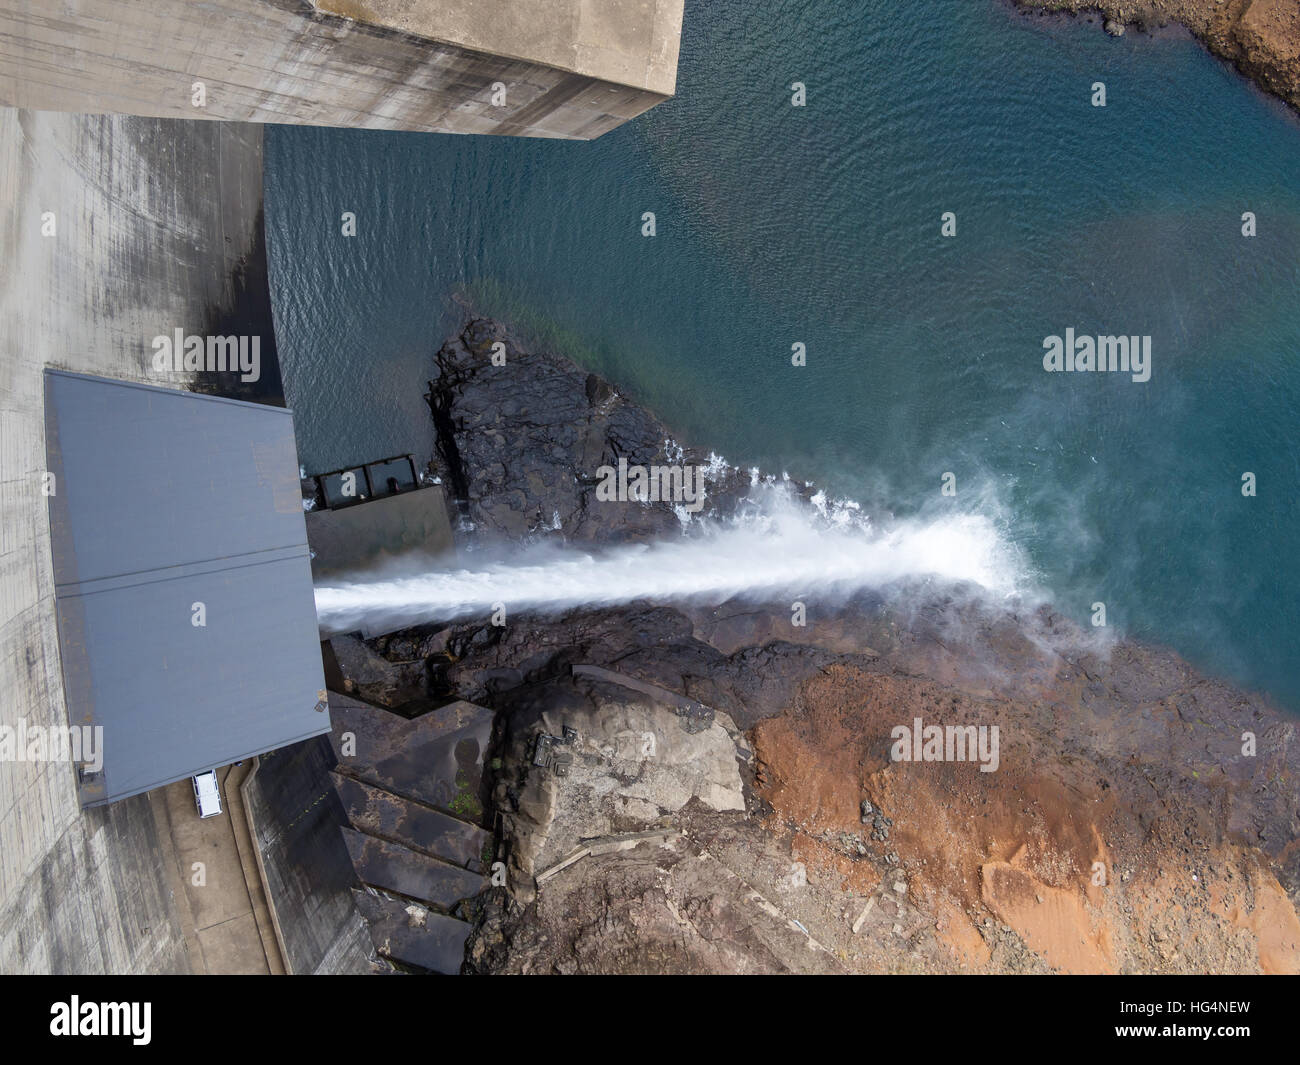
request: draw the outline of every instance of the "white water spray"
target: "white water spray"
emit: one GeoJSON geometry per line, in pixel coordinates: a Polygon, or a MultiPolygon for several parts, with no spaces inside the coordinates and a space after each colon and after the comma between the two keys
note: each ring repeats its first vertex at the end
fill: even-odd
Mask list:
{"type": "Polygon", "coordinates": [[[857,515],[854,504],[828,511],[823,497],[814,498],[812,507],[773,490],[758,511],[723,522],[701,521],[681,537],[596,551],[542,545],[518,550],[512,557],[467,568],[445,569],[411,575],[362,577],[320,585],[316,590],[317,619],[324,634],[358,630],[377,633],[428,622],[489,616],[500,602],[511,616],[523,611],[554,613],[577,607],[606,607],[638,600],[719,603],[732,598],[812,597],[821,601],[841,600],[859,591],[927,577],[945,584],[971,582],[1000,597],[1017,591],[1017,564],[990,518],[974,515],[954,515],[926,521],[904,521],[882,532],[857,515]]]}

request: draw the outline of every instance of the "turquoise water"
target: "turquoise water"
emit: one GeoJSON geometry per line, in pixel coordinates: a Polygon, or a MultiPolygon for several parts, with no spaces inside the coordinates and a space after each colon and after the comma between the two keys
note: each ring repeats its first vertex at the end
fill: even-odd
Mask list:
{"type": "Polygon", "coordinates": [[[1091,603],[1104,600],[1112,627],[1173,646],[1199,664],[1300,706],[1300,681],[1289,655],[1300,634],[1297,410],[1300,375],[1300,123],[1183,36],[1107,38],[1095,24],[1020,18],[996,0],[935,0],[847,14],[842,3],[688,2],[676,99],[588,144],[287,128],[267,130],[267,218],[279,348],[303,462],[315,471],[402,451],[431,452],[431,428],[421,396],[435,350],[462,316],[454,291],[567,351],[650,405],[682,436],[742,463],[786,471],[903,516],[959,508],[992,512],[1062,611],[1086,621],[1091,603]],[[1042,339],[1070,327],[1081,334],[1150,334],[1154,373],[1145,385],[1118,374],[1045,374],[1042,339]],[[341,212],[357,212],[359,236],[339,236],[341,212]],[[791,108],[789,84],[807,83],[808,106],[791,108]],[[1259,236],[1241,236],[1241,212],[1258,215],[1259,236]],[[957,237],[940,236],[942,212],[957,213],[957,237]],[[1090,106],[1092,82],[1106,82],[1107,107],[1090,106]],[[793,342],[807,344],[808,366],[789,365],[793,342]],[[658,236],[641,237],[642,212],[656,213],[658,236]],[[1241,496],[1242,472],[1257,475],[1258,496],[1241,496]],[[957,497],[940,495],[942,473],[956,474],[957,497]]]}

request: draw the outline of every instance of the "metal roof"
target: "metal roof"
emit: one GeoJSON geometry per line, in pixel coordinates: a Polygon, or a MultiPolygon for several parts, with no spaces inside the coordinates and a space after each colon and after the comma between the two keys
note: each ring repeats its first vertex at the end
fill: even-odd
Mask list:
{"type": "Polygon", "coordinates": [[[55,478],[49,509],[62,665],[70,724],[103,726],[103,773],[82,777],[81,803],[94,806],[146,791],[199,772],[329,731],[328,713],[315,710],[324,683],[291,411],[275,407],[47,369],[45,376],[47,462],[55,478]],[[205,625],[194,625],[196,603],[203,603],[205,625]]]}

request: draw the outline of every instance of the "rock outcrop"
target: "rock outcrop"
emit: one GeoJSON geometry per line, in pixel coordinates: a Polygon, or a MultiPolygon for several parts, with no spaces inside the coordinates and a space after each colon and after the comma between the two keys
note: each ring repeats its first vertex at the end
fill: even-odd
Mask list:
{"type": "Polygon", "coordinates": [[[737,750],[748,756],[736,728],[724,714],[715,714],[698,728],[666,699],[654,698],[612,682],[571,675],[513,689],[499,703],[508,727],[503,750],[505,770],[498,779],[496,807],[502,814],[506,835],[513,843],[510,860],[515,897],[530,901],[533,882],[591,846],[591,842],[668,828],[667,820],[694,800],[715,811],[744,811],[745,804],[737,750]]]}
{"type": "MultiPolygon", "coordinates": [[[[707,463],[709,456],[676,447],[663,423],[595,375],[582,371],[567,359],[530,350],[499,323],[477,318],[436,354],[438,377],[430,382],[428,398],[437,433],[437,462],[458,511],[477,537],[517,540],[559,533],[569,542],[601,544],[646,539],[678,530],[681,524],[671,504],[660,502],[595,503],[600,467],[617,465],[620,458],[639,466],[707,463]]],[[[737,495],[734,471],[727,471],[708,487],[715,511],[737,495]]]]}

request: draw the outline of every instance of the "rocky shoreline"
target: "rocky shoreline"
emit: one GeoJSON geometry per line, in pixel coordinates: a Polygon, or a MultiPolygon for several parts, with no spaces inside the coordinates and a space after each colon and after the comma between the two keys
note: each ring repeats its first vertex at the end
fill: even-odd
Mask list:
{"type": "MultiPolygon", "coordinates": [[[[477,972],[1300,972],[1300,756],[1293,721],[1257,697],[1201,675],[1169,651],[1123,642],[1103,648],[1047,609],[1019,613],[933,589],[901,599],[871,594],[837,605],[810,603],[806,627],[791,624],[790,603],[649,604],[426,626],[373,640],[366,698],[412,705],[461,697],[496,711],[489,790],[509,881],[481,896],[465,965],[477,972]],[[998,769],[985,773],[970,760],[895,761],[894,729],[923,724],[999,731],[998,769]]],[[[535,352],[498,323],[477,319],[440,350],[429,396],[438,429],[437,469],[462,515],[461,547],[552,538],[587,547],[682,534],[669,504],[595,502],[594,468],[609,461],[706,461],[709,456],[675,446],[658,419],[560,355],[535,352]]],[[[725,515],[744,505],[752,478],[720,470],[709,511],[725,515]]]]}
{"type": "Polygon", "coordinates": [[[1300,113],[1300,6],[1290,0],[1011,0],[1020,10],[1100,16],[1106,33],[1120,37],[1127,28],[1149,31],[1174,24],[1183,26],[1213,54],[1226,61],[1267,92],[1282,99],[1300,113]]]}

